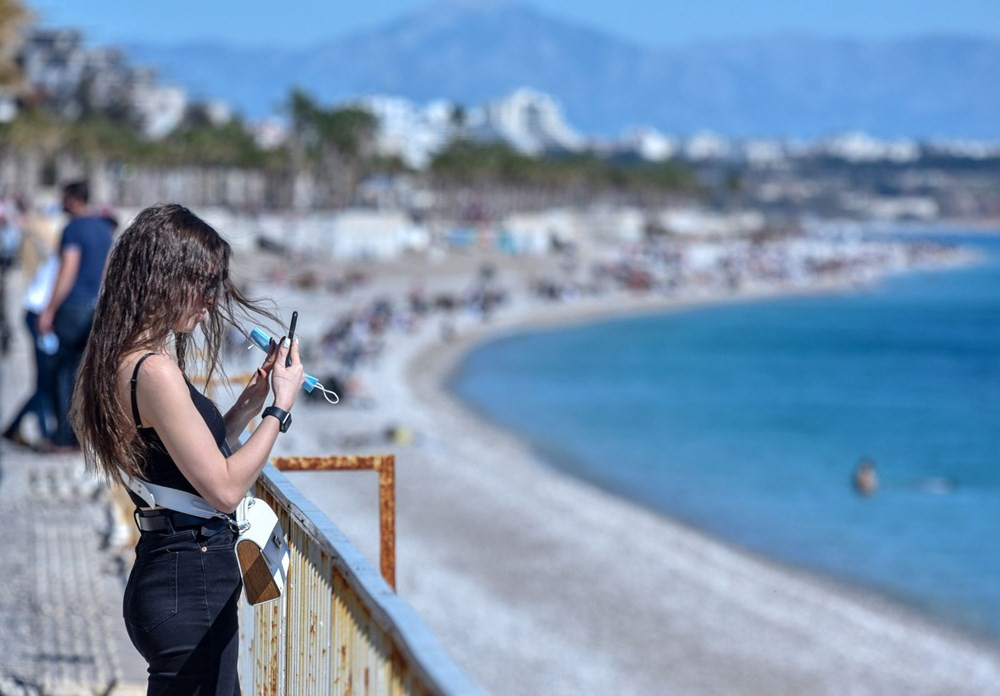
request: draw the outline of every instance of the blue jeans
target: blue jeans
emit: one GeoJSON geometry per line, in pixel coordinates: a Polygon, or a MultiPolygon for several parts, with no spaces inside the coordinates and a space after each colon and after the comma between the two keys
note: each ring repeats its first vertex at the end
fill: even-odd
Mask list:
{"type": "Polygon", "coordinates": [[[38,420],[41,436],[46,439],[50,439],[52,434],[48,419],[54,414],[55,392],[55,381],[54,374],[56,361],[55,356],[50,355],[39,349],[37,341],[39,334],[37,327],[39,315],[30,310],[25,313],[25,321],[32,339],[35,363],[35,391],[23,405],[4,432],[12,436],[19,431],[21,422],[27,414],[34,413],[38,420]]]}
{"type": "Polygon", "coordinates": [[[54,331],[59,340],[59,348],[56,357],[55,375],[56,385],[56,414],[58,423],[57,430],[52,440],[54,444],[62,446],[75,446],[77,442],[75,434],[68,419],[77,372],[89,337],[93,321],[94,308],[89,305],[64,305],[57,310],[54,320],[54,331]]]}
{"type": "Polygon", "coordinates": [[[136,559],[125,590],[123,610],[127,630],[132,643],[147,662],[149,675],[147,695],[240,695],[237,670],[239,645],[237,603],[242,584],[234,547],[236,535],[226,523],[215,520],[200,528],[177,531],[143,532],[136,547],[136,559]]]}

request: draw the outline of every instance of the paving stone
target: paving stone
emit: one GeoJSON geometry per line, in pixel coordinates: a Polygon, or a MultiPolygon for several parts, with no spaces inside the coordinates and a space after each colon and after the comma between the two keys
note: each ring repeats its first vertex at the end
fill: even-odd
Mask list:
{"type": "MultiPolygon", "coordinates": [[[[127,638],[122,615],[122,598],[127,571],[131,563],[128,531],[118,525],[105,484],[85,471],[82,457],[41,455],[0,440],[0,525],[5,543],[0,548],[0,564],[3,580],[0,584],[0,696],[80,694],[144,694],[147,667],[127,638]]],[[[30,336],[24,330],[15,332],[9,354],[0,357],[0,424],[5,425],[29,393],[33,376],[30,336]]],[[[0,293],[12,323],[23,314],[19,304],[24,280],[18,270],[8,274],[6,293],[0,293]]],[[[38,433],[30,417],[25,425],[28,436],[38,433]]]]}
{"type": "Polygon", "coordinates": [[[145,674],[145,664],[123,636],[121,601],[127,559],[121,559],[121,546],[108,543],[124,534],[114,528],[116,519],[103,484],[85,472],[81,457],[42,456],[4,444],[0,446],[0,525],[8,542],[0,550],[5,576],[0,595],[0,694],[43,694],[52,696],[82,694],[135,693],[145,674]]]}

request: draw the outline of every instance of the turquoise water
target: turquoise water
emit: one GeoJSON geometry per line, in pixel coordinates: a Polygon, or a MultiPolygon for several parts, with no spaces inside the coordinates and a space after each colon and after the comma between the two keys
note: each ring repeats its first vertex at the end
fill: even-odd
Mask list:
{"type": "Polygon", "coordinates": [[[762,555],[872,589],[988,638],[1000,641],[1000,236],[963,239],[987,252],[987,263],[965,270],[898,277],[860,293],[769,301],[526,334],[490,343],[470,353],[450,384],[455,393],[494,422],[530,440],[556,467],[762,555]],[[862,455],[876,459],[882,488],[871,499],[856,497],[849,484],[851,472],[862,455]],[[941,477],[955,484],[943,493],[932,482],[941,477]]]}

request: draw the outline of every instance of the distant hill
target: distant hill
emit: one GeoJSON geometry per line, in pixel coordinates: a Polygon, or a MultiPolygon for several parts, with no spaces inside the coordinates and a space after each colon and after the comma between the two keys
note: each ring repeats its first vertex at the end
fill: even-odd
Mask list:
{"type": "Polygon", "coordinates": [[[273,112],[293,85],[302,86],[324,102],[373,93],[401,95],[421,102],[442,96],[472,106],[525,85],[553,94],[561,102],[570,122],[585,133],[615,135],[628,125],[645,123],[675,134],[707,129],[731,136],[816,136],[857,128],[879,136],[940,136],[1000,139],[1000,39],[937,35],[897,40],[837,40],[797,34],[697,43],[680,47],[651,50],[507,0],[487,2],[448,0],[425,8],[365,33],[296,50],[240,49],[211,44],[163,46],[133,45],[125,47],[134,62],[158,67],[163,80],[184,84],[197,95],[221,97],[254,118],[273,112]]]}

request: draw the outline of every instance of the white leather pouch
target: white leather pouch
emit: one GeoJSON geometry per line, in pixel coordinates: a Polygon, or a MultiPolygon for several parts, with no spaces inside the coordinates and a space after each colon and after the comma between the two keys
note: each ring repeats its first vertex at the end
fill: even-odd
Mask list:
{"type": "Polygon", "coordinates": [[[248,495],[236,510],[236,520],[239,532],[235,546],[235,550],[242,574],[246,601],[252,605],[279,599],[284,590],[289,563],[289,550],[279,521],[275,513],[265,502],[248,495]]]}

